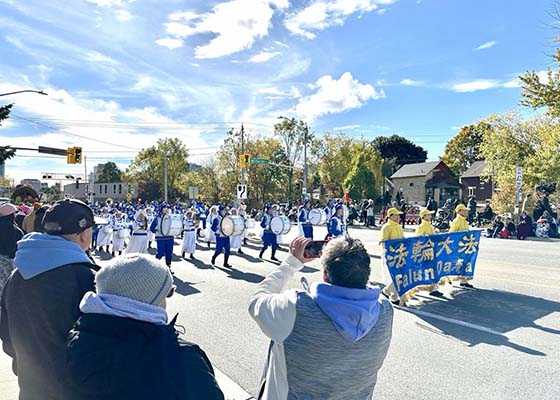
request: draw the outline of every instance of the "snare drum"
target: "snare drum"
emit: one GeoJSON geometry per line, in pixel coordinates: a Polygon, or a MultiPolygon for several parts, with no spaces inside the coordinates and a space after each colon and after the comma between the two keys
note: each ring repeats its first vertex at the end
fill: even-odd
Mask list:
{"type": "Polygon", "coordinates": [[[160,228],[162,234],[166,236],[177,236],[181,233],[183,226],[182,215],[176,214],[170,214],[172,215],[166,214],[168,215],[163,216],[161,220],[161,224],[160,228]]]}
{"type": "Polygon", "coordinates": [[[220,230],[223,235],[228,236],[237,236],[241,234],[245,228],[245,220],[240,216],[224,216],[220,224],[220,230]]]}
{"type": "Polygon", "coordinates": [[[277,235],[284,235],[288,233],[290,231],[291,227],[291,222],[287,216],[274,216],[276,217],[272,217],[270,224],[270,228],[273,233],[277,235]]]}
{"type": "Polygon", "coordinates": [[[309,221],[314,225],[322,225],[326,223],[327,216],[326,215],[325,211],[322,209],[311,209],[309,212],[309,221]]]}

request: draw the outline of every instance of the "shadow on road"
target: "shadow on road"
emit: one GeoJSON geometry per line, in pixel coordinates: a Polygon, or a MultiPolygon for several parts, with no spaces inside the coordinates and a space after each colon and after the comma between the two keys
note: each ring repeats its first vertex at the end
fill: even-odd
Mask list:
{"type": "Polygon", "coordinates": [[[510,341],[504,334],[520,328],[534,328],[550,334],[560,334],[559,330],[539,325],[535,321],[560,310],[560,303],[540,298],[498,290],[470,289],[452,292],[452,299],[433,299],[421,296],[416,297],[421,303],[417,306],[401,309],[413,313],[414,309],[444,317],[457,320],[487,328],[495,333],[475,329],[450,322],[433,318],[427,315],[416,315],[438,329],[445,334],[466,342],[471,346],[483,343],[498,346],[505,346],[532,355],[543,356],[547,354],[541,352],[510,341]]]}
{"type": "Polygon", "coordinates": [[[174,277],[174,284],[176,285],[176,289],[175,291],[176,293],[181,295],[186,296],[198,293],[200,293],[200,291],[192,286],[194,283],[181,280],[181,279],[175,276],[174,277]]]}
{"type": "Polygon", "coordinates": [[[260,283],[265,278],[264,276],[248,272],[244,272],[233,268],[230,269],[219,266],[216,266],[215,268],[224,272],[227,274],[229,278],[237,280],[244,280],[251,283],[260,283]]]}
{"type": "Polygon", "coordinates": [[[305,267],[300,270],[300,272],[305,273],[313,273],[319,271],[320,271],[320,269],[314,268],[306,265],[305,267]]]}

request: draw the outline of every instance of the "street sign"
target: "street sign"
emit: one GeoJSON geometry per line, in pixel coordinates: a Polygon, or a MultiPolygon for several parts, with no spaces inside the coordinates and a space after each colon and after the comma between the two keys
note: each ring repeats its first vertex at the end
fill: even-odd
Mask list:
{"type": "Polygon", "coordinates": [[[523,170],[521,166],[517,166],[516,169],[516,174],[515,178],[516,184],[517,199],[517,203],[519,204],[523,202],[522,183],[522,172],[523,170]]]}
{"type": "Polygon", "coordinates": [[[302,189],[302,194],[305,195],[307,194],[307,189],[308,188],[304,187],[302,189]]]}
{"type": "Polygon", "coordinates": [[[270,161],[267,159],[256,158],[252,158],[250,159],[250,163],[251,165],[256,164],[268,164],[270,161]]]}
{"type": "Polygon", "coordinates": [[[240,200],[247,199],[247,189],[246,185],[238,184],[237,187],[237,198],[240,200]]]}

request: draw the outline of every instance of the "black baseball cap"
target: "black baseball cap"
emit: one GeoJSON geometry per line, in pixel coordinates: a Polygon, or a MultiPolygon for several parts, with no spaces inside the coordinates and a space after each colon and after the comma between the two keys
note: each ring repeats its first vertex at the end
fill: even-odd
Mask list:
{"type": "Polygon", "coordinates": [[[78,233],[92,227],[96,224],[94,215],[92,209],[80,200],[72,199],[65,199],[57,202],[47,210],[41,222],[46,233],[52,235],[61,235],[78,233]]]}

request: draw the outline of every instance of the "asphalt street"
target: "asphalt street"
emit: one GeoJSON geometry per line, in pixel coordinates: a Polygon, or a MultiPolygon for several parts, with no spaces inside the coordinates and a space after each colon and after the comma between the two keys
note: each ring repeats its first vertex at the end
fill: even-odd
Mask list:
{"type": "MultiPolygon", "coordinates": [[[[560,241],[523,241],[482,238],[474,281],[475,289],[461,289],[447,284],[442,290],[446,296],[442,300],[422,291],[404,307],[396,307],[391,348],[378,378],[375,394],[377,400],[401,398],[418,399],[559,399],[560,339],[560,241]]],[[[173,264],[177,289],[168,306],[170,316],[179,313],[178,323],[186,328],[185,338],[202,346],[215,366],[252,395],[256,394],[268,343],[267,339],[247,313],[248,301],[256,286],[277,264],[270,261],[270,249],[265,254],[265,261],[257,259],[261,244],[255,237],[243,250],[245,255],[232,254],[229,261],[233,269],[223,269],[221,256],[215,268],[209,264],[213,251],[200,242],[194,263],[175,257],[173,264]]],[[[372,258],[372,282],[382,282],[379,236],[379,230],[350,226],[350,234],[364,242],[372,258]]],[[[309,264],[289,282],[288,287],[300,287],[300,278],[304,275],[309,282],[322,279],[319,260],[309,264]]],[[[0,360],[0,387],[14,384],[5,361],[0,360]]],[[[315,238],[324,238],[326,231],[324,227],[315,227],[315,238]]],[[[101,253],[97,256],[101,265],[107,262],[107,254],[101,253]]],[[[293,227],[286,239],[294,238],[298,230],[293,227]]],[[[174,254],[180,255],[179,239],[174,254]]],[[[280,259],[288,253],[280,250],[280,259]]]]}

